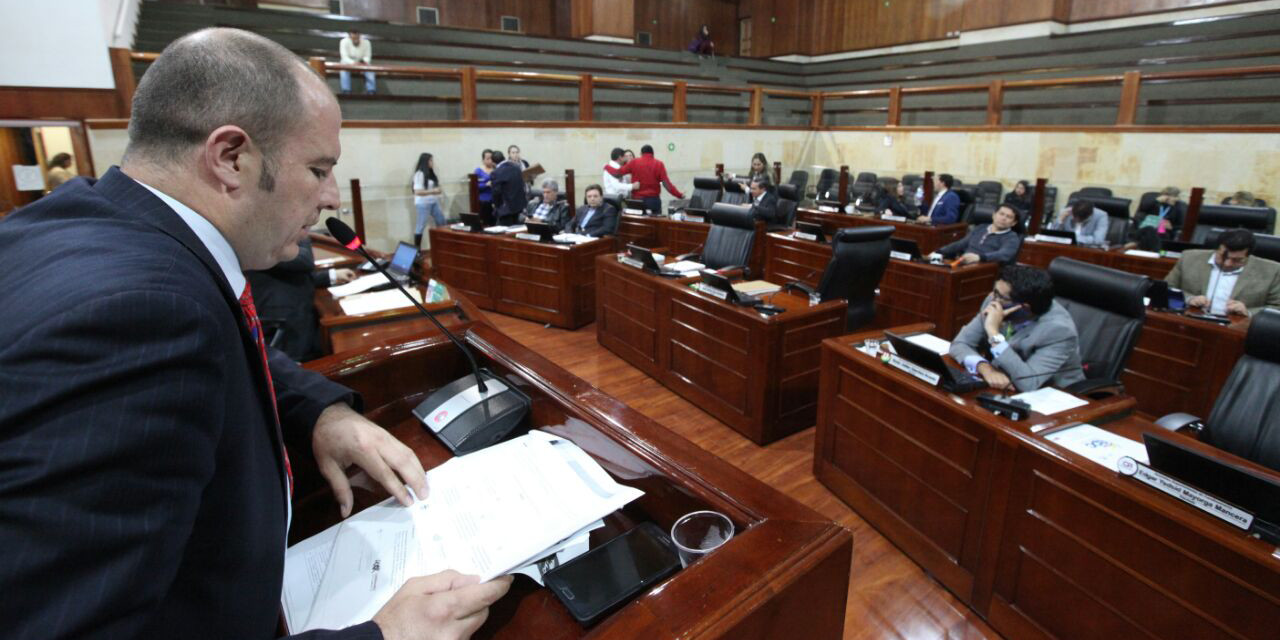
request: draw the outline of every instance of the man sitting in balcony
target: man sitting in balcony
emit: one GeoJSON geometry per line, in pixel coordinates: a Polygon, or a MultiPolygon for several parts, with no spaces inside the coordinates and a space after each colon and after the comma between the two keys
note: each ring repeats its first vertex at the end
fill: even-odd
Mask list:
{"type": "MultiPolygon", "coordinates": [[[[370,41],[362,37],[360,32],[353,30],[339,42],[340,62],[344,64],[371,64],[371,58],[372,50],[370,41]]],[[[365,95],[373,95],[376,91],[376,79],[373,71],[364,71],[365,95]]],[[[342,94],[349,94],[351,90],[351,72],[343,69],[340,73],[340,85],[342,94]]]]}

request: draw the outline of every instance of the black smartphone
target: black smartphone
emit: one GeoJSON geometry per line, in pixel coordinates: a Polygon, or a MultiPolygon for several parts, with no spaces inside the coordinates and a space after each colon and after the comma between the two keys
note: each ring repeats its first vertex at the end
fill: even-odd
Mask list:
{"type": "Polygon", "coordinates": [[[566,607],[574,618],[584,625],[593,624],[605,614],[622,605],[648,587],[668,577],[680,567],[679,556],[667,535],[651,522],[647,522],[593,549],[545,574],[544,582],[566,607]]]}

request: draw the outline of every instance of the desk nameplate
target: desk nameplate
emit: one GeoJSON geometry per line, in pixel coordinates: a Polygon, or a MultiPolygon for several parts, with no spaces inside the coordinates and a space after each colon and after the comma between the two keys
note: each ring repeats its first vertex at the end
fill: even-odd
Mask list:
{"type": "Polygon", "coordinates": [[[1253,523],[1254,515],[1212,495],[1158,471],[1127,456],[1118,460],[1118,468],[1121,475],[1128,476],[1186,503],[1214,517],[1243,530],[1248,531],[1253,523]]]}

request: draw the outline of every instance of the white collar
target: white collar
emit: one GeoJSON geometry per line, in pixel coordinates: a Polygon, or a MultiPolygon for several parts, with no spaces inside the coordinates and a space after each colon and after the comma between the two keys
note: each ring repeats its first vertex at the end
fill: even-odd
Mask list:
{"type": "Polygon", "coordinates": [[[1247,265],[1247,261],[1245,265],[1231,271],[1227,271],[1222,268],[1215,262],[1216,252],[1211,252],[1209,256],[1208,262],[1212,269],[1217,271],[1225,276],[1235,276],[1240,274],[1247,265]]]}
{"type": "Polygon", "coordinates": [[[1001,231],[990,231],[991,225],[988,225],[988,235],[997,235],[1006,233],[1012,230],[1012,228],[1007,228],[1001,231]]]}
{"type": "Polygon", "coordinates": [[[608,164],[611,168],[619,169],[623,166],[614,160],[610,160],[608,164]]]}
{"type": "Polygon", "coordinates": [[[195,234],[216,261],[237,299],[243,294],[246,284],[246,279],[240,267],[235,251],[216,227],[204,217],[189,207],[155,188],[140,181],[134,180],[153,193],[174,211],[195,234]]]}

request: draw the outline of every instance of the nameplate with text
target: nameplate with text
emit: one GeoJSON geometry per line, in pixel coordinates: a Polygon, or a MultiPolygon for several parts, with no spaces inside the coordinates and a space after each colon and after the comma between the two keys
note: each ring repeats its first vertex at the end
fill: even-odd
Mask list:
{"type": "Polygon", "coordinates": [[[1051,236],[1040,234],[1035,235],[1035,241],[1040,241],[1068,245],[1072,243],[1072,239],[1058,236],[1051,236]]]}
{"type": "Polygon", "coordinates": [[[880,218],[883,220],[890,221],[902,222],[906,222],[907,218],[903,216],[889,215],[884,215],[880,218]]]}
{"type": "Polygon", "coordinates": [[[838,208],[825,206],[818,206],[817,209],[822,212],[829,213],[837,213],[839,212],[838,208]]]}
{"type": "Polygon", "coordinates": [[[888,364],[925,382],[931,385],[937,385],[940,379],[940,375],[935,372],[931,371],[920,366],[895,354],[890,354],[888,364]]]}
{"type": "Polygon", "coordinates": [[[1122,457],[1117,464],[1120,475],[1132,477],[1141,482],[1195,507],[1242,530],[1248,531],[1253,523],[1254,515],[1245,511],[1212,495],[1153,469],[1130,457],[1122,457]]]}
{"type": "Polygon", "coordinates": [[[906,261],[910,261],[912,258],[911,254],[906,252],[896,251],[890,251],[890,257],[893,258],[906,261]]]}
{"type": "Polygon", "coordinates": [[[643,263],[633,258],[626,256],[619,256],[619,262],[638,269],[643,269],[644,267],[643,263]]]}
{"type": "Polygon", "coordinates": [[[646,213],[644,210],[632,208],[625,208],[624,213],[629,215],[642,216],[646,213]]]}
{"type": "Polygon", "coordinates": [[[726,291],[718,288],[706,285],[703,283],[698,283],[697,287],[700,292],[721,300],[727,300],[728,294],[726,291]]]}
{"type": "Polygon", "coordinates": [[[534,241],[540,241],[540,236],[535,234],[527,233],[516,233],[515,237],[519,239],[534,241]]]}
{"type": "Polygon", "coordinates": [[[798,231],[793,233],[793,238],[812,241],[817,241],[817,237],[816,234],[801,232],[798,231]]]}
{"type": "Polygon", "coordinates": [[[700,216],[695,216],[687,215],[684,217],[684,221],[697,222],[704,222],[704,217],[700,216]]]}

